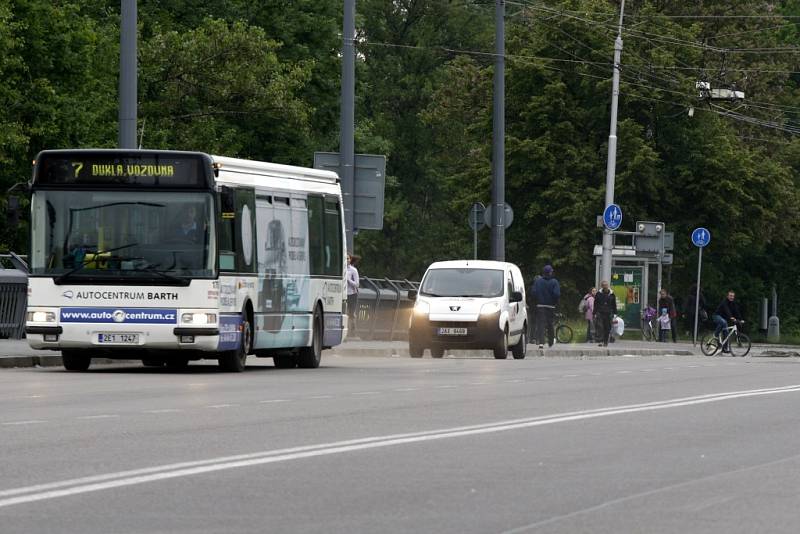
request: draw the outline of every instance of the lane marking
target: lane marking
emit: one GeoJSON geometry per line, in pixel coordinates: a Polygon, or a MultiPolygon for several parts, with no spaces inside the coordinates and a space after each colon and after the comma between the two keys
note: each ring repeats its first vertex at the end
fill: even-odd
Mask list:
{"type": "Polygon", "coordinates": [[[239,406],[239,404],[218,404],[214,405],[210,405],[206,406],[206,408],[213,409],[219,409],[239,406]]]}
{"type": "Polygon", "coordinates": [[[149,410],[142,412],[144,413],[153,414],[172,413],[176,413],[184,411],[180,409],[156,409],[154,410],[149,410]]]}
{"type": "Polygon", "coordinates": [[[96,415],[82,416],[76,417],[76,419],[83,420],[105,419],[112,418],[116,418],[121,417],[117,414],[100,414],[96,415]]]}
{"type": "Polygon", "coordinates": [[[401,392],[408,392],[417,391],[418,389],[419,388],[408,387],[406,388],[397,388],[392,391],[401,392]]]}
{"type": "Polygon", "coordinates": [[[9,426],[27,425],[34,424],[40,424],[49,422],[44,420],[24,420],[22,421],[14,421],[1,423],[2,425],[9,426]]]}
{"type": "Polygon", "coordinates": [[[380,393],[376,391],[365,391],[363,392],[358,392],[350,393],[353,395],[376,395],[380,393]]]}
{"type": "Polygon", "coordinates": [[[462,437],[489,434],[616,415],[699,405],[749,397],[790,393],[800,393],[800,384],[779,387],[726,392],[643,403],[570,412],[466,426],[411,433],[371,437],[283,449],[263,451],[249,454],[214,458],[191,462],[185,462],[79,478],[16,488],[0,491],[0,508],[10,506],[111,489],[244,467],[249,467],[315,457],[334,455],[364,450],[462,437]]]}
{"type": "Polygon", "coordinates": [[[258,402],[261,403],[265,403],[263,404],[270,403],[277,403],[288,402],[288,399],[273,399],[269,400],[263,400],[258,402]]]}
{"type": "Polygon", "coordinates": [[[312,396],[308,398],[310,399],[328,399],[333,398],[333,395],[315,395],[317,396],[312,396]]]}
{"type": "Polygon", "coordinates": [[[454,385],[437,385],[439,386],[435,386],[434,389],[454,389],[458,387],[454,385]]]}
{"type": "Polygon", "coordinates": [[[562,375],[562,378],[571,378],[581,376],[577,374],[565,374],[567,375],[562,375]]]}

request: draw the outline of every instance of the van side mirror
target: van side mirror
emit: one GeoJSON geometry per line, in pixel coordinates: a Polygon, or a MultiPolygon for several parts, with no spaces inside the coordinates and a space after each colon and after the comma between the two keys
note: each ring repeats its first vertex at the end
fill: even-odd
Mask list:
{"type": "Polygon", "coordinates": [[[510,296],[510,300],[508,300],[512,303],[521,302],[523,299],[522,292],[518,291],[513,291],[510,296]]]}
{"type": "Polygon", "coordinates": [[[417,297],[418,291],[414,289],[410,289],[412,290],[408,290],[407,295],[409,300],[414,301],[415,301],[417,297]]]}

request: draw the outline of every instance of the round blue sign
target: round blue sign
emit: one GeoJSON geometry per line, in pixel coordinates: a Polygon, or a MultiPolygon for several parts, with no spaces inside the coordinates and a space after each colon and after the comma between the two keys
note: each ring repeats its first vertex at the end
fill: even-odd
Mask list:
{"type": "Polygon", "coordinates": [[[616,204],[609,204],[605,209],[603,215],[603,221],[605,226],[610,230],[617,230],[621,226],[622,220],[622,211],[620,207],[616,204]]]}
{"type": "Polygon", "coordinates": [[[711,235],[709,231],[706,228],[700,227],[695,229],[692,233],[691,238],[694,245],[701,248],[706,246],[710,243],[711,235]]]}

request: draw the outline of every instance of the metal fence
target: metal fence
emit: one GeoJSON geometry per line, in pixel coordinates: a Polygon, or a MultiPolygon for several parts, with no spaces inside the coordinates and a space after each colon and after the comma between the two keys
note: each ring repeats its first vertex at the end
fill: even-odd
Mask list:
{"type": "Polygon", "coordinates": [[[10,254],[0,254],[0,338],[21,339],[24,334],[24,324],[27,301],[27,265],[22,257],[12,253],[10,254]]]}
{"type": "Polygon", "coordinates": [[[408,299],[408,291],[419,287],[419,283],[406,280],[377,279],[361,276],[358,297],[358,304],[354,331],[348,334],[364,340],[404,340],[408,338],[408,329],[414,302],[408,299]]]}

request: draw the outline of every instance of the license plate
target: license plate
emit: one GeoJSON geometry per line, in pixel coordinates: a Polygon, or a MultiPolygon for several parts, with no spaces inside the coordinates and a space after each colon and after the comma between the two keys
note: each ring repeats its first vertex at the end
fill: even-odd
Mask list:
{"type": "Polygon", "coordinates": [[[468,334],[467,328],[438,328],[438,335],[457,336],[464,336],[468,334]]]}
{"type": "Polygon", "coordinates": [[[139,344],[139,333],[98,333],[98,343],[103,344],[139,344]]]}

